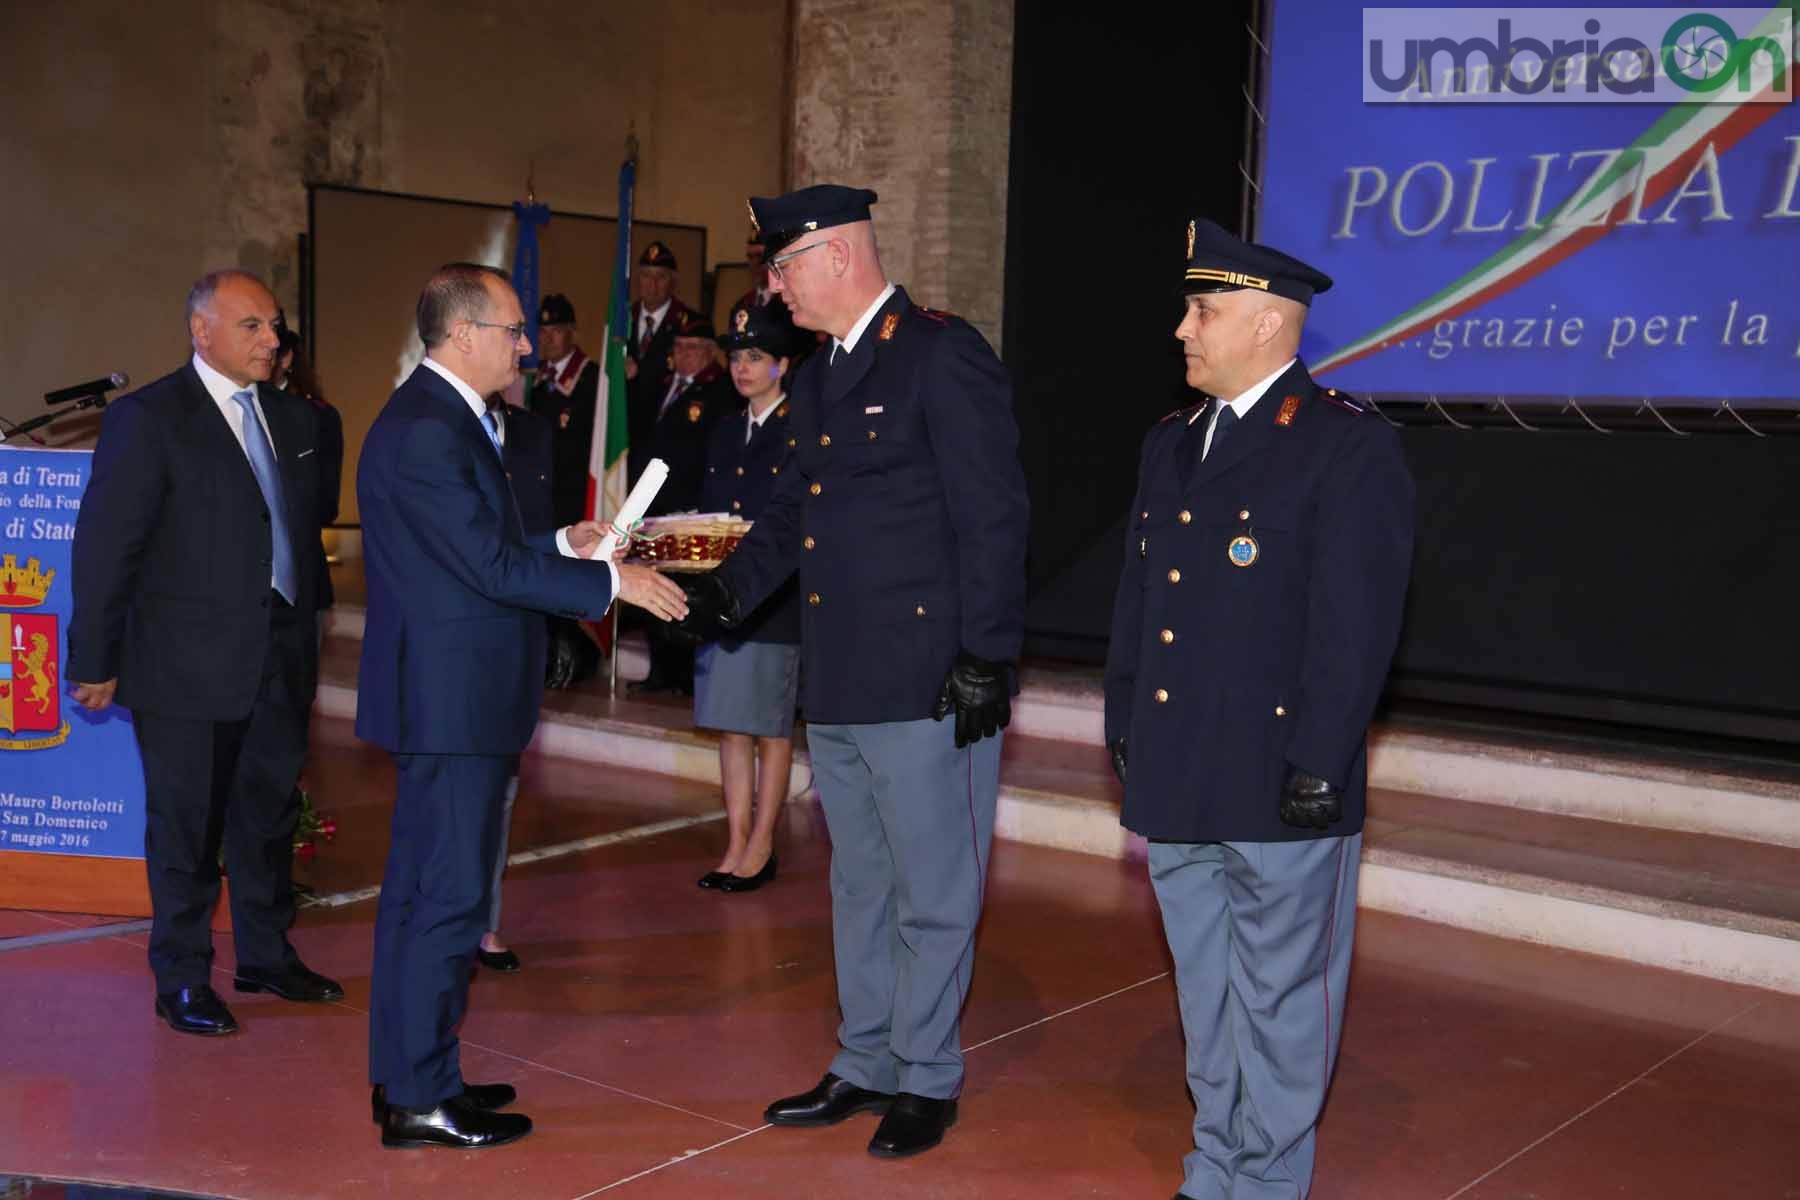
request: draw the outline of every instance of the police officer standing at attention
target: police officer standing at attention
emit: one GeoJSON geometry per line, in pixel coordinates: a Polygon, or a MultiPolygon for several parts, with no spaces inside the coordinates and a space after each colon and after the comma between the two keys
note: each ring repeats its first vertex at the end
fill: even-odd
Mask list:
{"type": "Polygon", "coordinates": [[[1164,418],[1145,438],[1105,676],[1106,736],[1125,794],[1122,824],[1150,839],[1149,868],[1175,967],[1196,1123],[1180,1196],[1203,1200],[1305,1197],[1311,1184],[1316,1129],[1339,1043],[1350,962],[1365,798],[1365,735],[1398,639],[1411,559],[1414,489],[1394,430],[1345,396],[1317,386],[1296,356],[1307,308],[1331,278],[1286,254],[1242,241],[1207,220],[1189,225],[1184,316],[1175,333],[1184,346],[1187,384],[1210,399],[1164,418]]]}
{"type": "Polygon", "coordinates": [[[868,1150],[894,1158],[932,1148],[955,1120],[964,1071],[958,1021],[969,983],[993,827],[1003,727],[1008,723],[1022,633],[1028,507],[1007,373],[980,335],[963,320],[916,306],[882,272],[870,217],[871,191],[822,184],[750,204],[766,240],[771,281],[799,326],[832,335],[795,375],[788,404],[795,460],[746,537],[719,569],[691,580],[689,629],[708,636],[750,614],[798,568],[802,610],[802,699],[811,756],[832,842],[831,886],[841,1048],[817,1087],[771,1104],[764,1116],[774,1125],[825,1126],[866,1110],[885,1113],[868,1150]]]}

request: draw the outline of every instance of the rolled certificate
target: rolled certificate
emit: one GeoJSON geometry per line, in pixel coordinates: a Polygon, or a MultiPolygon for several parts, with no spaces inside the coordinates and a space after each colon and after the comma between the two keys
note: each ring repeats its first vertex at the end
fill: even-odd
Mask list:
{"type": "Polygon", "coordinates": [[[643,518],[669,475],[668,465],[659,458],[653,458],[627,497],[620,511],[611,518],[611,530],[604,535],[593,557],[597,559],[610,558],[626,540],[623,531],[628,531],[643,518]]]}

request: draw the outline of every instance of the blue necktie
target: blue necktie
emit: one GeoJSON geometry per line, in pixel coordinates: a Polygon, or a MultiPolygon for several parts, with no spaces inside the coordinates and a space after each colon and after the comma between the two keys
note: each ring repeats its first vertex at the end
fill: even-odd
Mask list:
{"type": "Polygon", "coordinates": [[[291,605],[297,595],[295,563],[279,473],[271,444],[257,413],[254,390],[246,389],[232,394],[243,413],[243,442],[269,514],[272,546],[273,586],[291,605]]]}
{"type": "Polygon", "coordinates": [[[484,429],[497,454],[503,458],[503,449],[498,430],[498,425],[494,414],[491,410],[482,412],[480,419],[484,429]]]}
{"type": "Polygon", "coordinates": [[[1226,435],[1239,419],[1238,415],[1232,406],[1221,401],[1221,405],[1213,428],[1211,445],[1207,450],[1208,455],[1212,449],[1217,449],[1226,435]]]}

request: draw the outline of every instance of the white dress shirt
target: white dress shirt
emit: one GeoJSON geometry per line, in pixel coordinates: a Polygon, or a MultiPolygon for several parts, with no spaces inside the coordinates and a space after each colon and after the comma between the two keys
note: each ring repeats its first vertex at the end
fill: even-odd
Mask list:
{"type": "MultiPolygon", "coordinates": [[[[422,360],[422,364],[450,383],[478,420],[488,411],[485,400],[445,365],[428,356],[422,360]]],[[[569,543],[566,529],[559,529],[555,535],[555,543],[560,554],[566,557],[584,558],[569,543]]],[[[620,577],[616,566],[609,558],[604,562],[609,570],[614,598],[619,594],[620,577]]],[[[502,418],[496,415],[497,423],[502,418]]]]}
{"type": "Polygon", "coordinates": [[[753,437],[755,430],[765,424],[768,418],[785,401],[785,392],[778,395],[759,415],[755,410],[754,405],[747,405],[746,412],[747,420],[744,440],[747,445],[753,437]]]}
{"type": "Polygon", "coordinates": [[[847,354],[853,353],[856,345],[874,316],[893,294],[896,286],[890,282],[869,306],[843,339],[834,339],[832,352],[827,364],[835,362],[835,356],[840,348],[847,354]]]}
{"type": "MultiPolygon", "coordinates": [[[[1297,360],[1291,357],[1286,363],[1229,402],[1239,420],[1244,419],[1262,396],[1297,360]]],[[[1202,460],[1210,451],[1219,410],[1219,406],[1213,406],[1202,450],[1202,460]]]]}

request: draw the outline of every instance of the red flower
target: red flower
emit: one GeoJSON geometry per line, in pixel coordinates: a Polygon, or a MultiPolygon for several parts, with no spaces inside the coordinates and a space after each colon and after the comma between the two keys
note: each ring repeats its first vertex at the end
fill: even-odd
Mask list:
{"type": "Polygon", "coordinates": [[[303,864],[310,863],[316,855],[316,845],[312,842],[306,842],[299,846],[295,852],[296,860],[303,864]]]}

